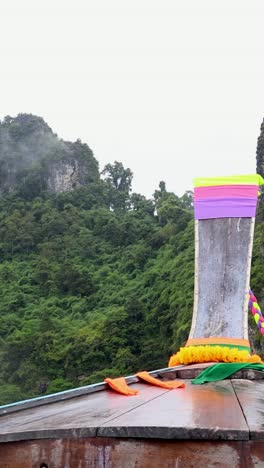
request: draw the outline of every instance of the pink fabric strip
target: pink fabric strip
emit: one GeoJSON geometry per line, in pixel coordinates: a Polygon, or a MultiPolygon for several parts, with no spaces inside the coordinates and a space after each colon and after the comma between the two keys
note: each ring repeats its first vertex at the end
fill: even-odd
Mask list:
{"type": "Polygon", "coordinates": [[[221,186],[217,186],[199,187],[194,188],[194,200],[213,198],[227,198],[225,197],[232,198],[230,197],[248,198],[257,197],[259,188],[257,185],[225,185],[221,186]]]}

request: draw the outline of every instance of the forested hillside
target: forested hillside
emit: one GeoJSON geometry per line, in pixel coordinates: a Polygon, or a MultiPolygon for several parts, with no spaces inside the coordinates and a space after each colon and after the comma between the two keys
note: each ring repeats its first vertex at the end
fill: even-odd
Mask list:
{"type": "MultiPolygon", "coordinates": [[[[31,133],[36,131],[35,124],[47,125],[40,118],[20,116],[19,132],[9,131],[17,120],[9,118],[0,125],[0,158],[7,168],[11,157],[13,171],[9,172],[9,179],[3,177],[0,204],[0,404],[100,381],[106,377],[128,374],[141,369],[152,369],[166,366],[169,355],[180,347],[187,338],[192,314],[194,258],[192,194],[188,192],[181,197],[167,191],[165,183],[161,181],[151,200],[130,191],[133,173],[119,162],[107,165],[99,177],[98,164],[89,147],[80,142],[66,143],[56,139],[55,151],[48,145],[48,154],[42,152],[39,158],[31,157],[31,162],[21,163],[20,146],[29,151],[37,145],[31,133]],[[86,168],[86,177],[65,185],[61,184],[62,190],[54,190],[47,182],[58,162],[70,158],[62,150],[65,144],[70,150],[71,167],[75,167],[75,160],[86,168]],[[3,156],[2,150],[1,129],[4,125],[9,140],[3,156]],[[32,126],[30,133],[24,124],[22,119],[32,126]],[[57,142],[62,144],[59,152],[57,142]],[[12,146],[18,149],[12,153],[12,146]]],[[[260,299],[264,299],[264,261],[263,218],[259,215],[256,231],[252,275],[252,287],[260,299]]],[[[262,351],[261,337],[251,325],[255,349],[262,351]]],[[[49,128],[47,132],[49,140],[53,134],[49,128]]],[[[66,176],[63,168],[61,179],[66,176]]]]}

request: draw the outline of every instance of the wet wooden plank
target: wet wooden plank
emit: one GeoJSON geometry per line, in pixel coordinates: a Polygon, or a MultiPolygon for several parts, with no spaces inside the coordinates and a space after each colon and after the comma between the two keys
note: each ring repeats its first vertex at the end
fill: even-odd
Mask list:
{"type": "Polygon", "coordinates": [[[109,422],[102,424],[98,431],[98,436],[111,437],[127,437],[173,439],[206,439],[247,440],[249,436],[248,428],[230,381],[224,381],[202,385],[194,385],[186,381],[186,388],[173,390],[152,401],[109,422]]]}
{"type": "MultiPolygon", "coordinates": [[[[52,403],[59,402],[76,398],[93,393],[104,391],[108,389],[108,385],[103,382],[98,383],[90,385],[76,388],[69,390],[49,395],[45,395],[38,397],[26,400],[13,403],[6,405],[0,406],[0,417],[4,415],[20,411],[24,411],[25,409],[34,408],[45,405],[48,405],[52,403]]],[[[174,369],[184,367],[180,365],[172,368],[167,368],[150,371],[149,374],[154,377],[157,377],[163,373],[174,369]]],[[[128,385],[139,382],[141,380],[135,375],[131,375],[126,377],[125,378],[126,382],[128,385]]]]}
{"type": "Polygon", "coordinates": [[[262,381],[236,380],[232,380],[232,384],[246,419],[249,428],[250,434],[250,439],[254,439],[263,440],[264,438],[264,382],[262,381]]]}
{"type": "Polygon", "coordinates": [[[245,292],[247,285],[251,256],[252,218],[225,218],[198,221],[198,243],[197,250],[196,293],[192,330],[189,338],[202,338],[214,336],[247,339],[247,328],[245,331],[245,314],[247,314],[247,298],[245,292]]]}
{"type": "Polygon", "coordinates": [[[0,442],[18,440],[24,440],[32,438],[82,437],[93,437],[96,435],[97,427],[104,422],[109,421],[143,404],[159,397],[169,390],[138,383],[132,386],[140,391],[140,395],[130,396],[122,396],[110,390],[72,399],[65,402],[54,403],[44,407],[34,408],[13,414],[1,417],[0,436],[0,442]]]}

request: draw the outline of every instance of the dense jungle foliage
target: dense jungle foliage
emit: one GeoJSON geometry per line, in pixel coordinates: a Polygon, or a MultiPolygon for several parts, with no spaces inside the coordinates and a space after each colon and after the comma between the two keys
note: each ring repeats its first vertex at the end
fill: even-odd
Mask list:
{"type": "MultiPolygon", "coordinates": [[[[43,183],[48,165],[38,161],[38,167],[28,169],[24,164],[22,179],[18,170],[11,190],[6,181],[0,204],[0,404],[101,381],[106,377],[128,374],[141,369],[152,369],[166,366],[169,355],[177,350],[187,338],[192,314],[194,258],[194,233],[192,203],[192,195],[189,191],[181,197],[167,191],[165,183],[161,181],[151,200],[131,191],[133,173],[119,162],[107,165],[99,176],[97,163],[87,145],[77,142],[74,147],[75,157],[89,160],[89,173],[94,175],[79,188],[69,192],[51,193],[43,183]]],[[[260,213],[256,228],[252,275],[252,287],[259,298],[264,300],[264,256],[263,219],[260,213]]],[[[1,124],[10,129],[14,123],[21,126],[13,133],[24,149],[24,139],[30,140],[20,116],[20,123],[10,117],[1,124]]],[[[250,321],[255,350],[262,351],[261,337],[250,321]]],[[[10,155],[14,166],[21,164],[21,157],[18,151],[10,155]]],[[[25,118],[33,127],[39,120],[25,118]]],[[[10,144],[4,158],[10,153],[10,144]]],[[[50,150],[48,160],[53,161],[50,150]]]]}

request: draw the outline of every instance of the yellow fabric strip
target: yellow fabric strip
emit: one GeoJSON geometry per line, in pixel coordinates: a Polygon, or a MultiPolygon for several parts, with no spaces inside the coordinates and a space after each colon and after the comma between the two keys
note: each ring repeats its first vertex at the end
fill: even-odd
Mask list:
{"type": "Polygon", "coordinates": [[[225,176],[221,177],[203,178],[194,178],[194,187],[212,186],[235,185],[264,185],[264,179],[258,174],[252,174],[250,175],[225,176]]]}

